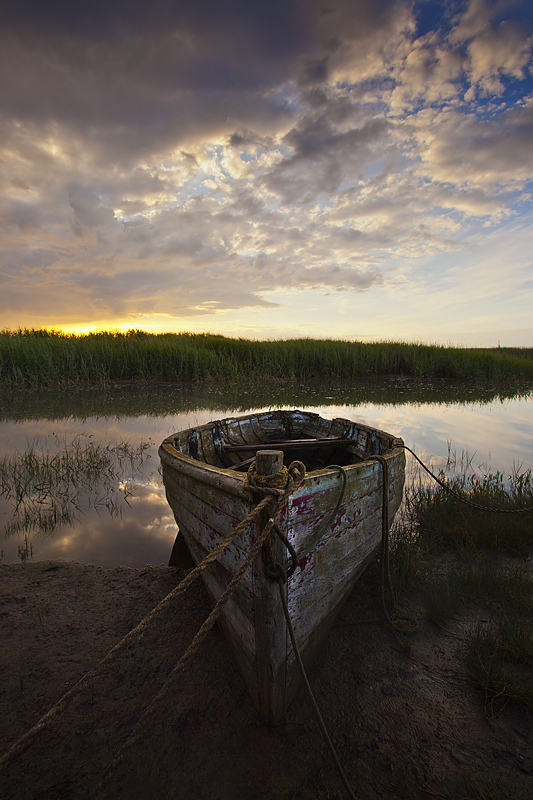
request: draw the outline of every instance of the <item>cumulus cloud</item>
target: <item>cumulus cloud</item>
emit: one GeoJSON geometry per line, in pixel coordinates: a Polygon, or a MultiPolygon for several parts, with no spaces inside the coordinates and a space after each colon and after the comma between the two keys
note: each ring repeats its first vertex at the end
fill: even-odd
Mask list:
{"type": "Polygon", "coordinates": [[[521,187],[532,178],[533,148],[533,103],[529,102],[523,106],[503,111],[489,119],[480,118],[476,113],[465,114],[453,109],[438,112],[433,121],[435,132],[429,137],[427,125],[422,124],[418,135],[423,141],[422,158],[426,174],[439,181],[460,186],[470,185],[482,187],[490,193],[496,193],[505,188],[521,187]]]}
{"type": "Polygon", "coordinates": [[[467,71],[473,88],[476,87],[485,95],[502,93],[504,89],[502,78],[515,78],[520,79],[525,77],[525,69],[530,62],[533,38],[524,36],[524,31],[513,25],[502,22],[497,29],[488,28],[484,30],[470,42],[467,52],[469,60],[467,71]]]}
{"type": "Polygon", "coordinates": [[[525,77],[527,68],[531,61],[531,51],[533,43],[533,26],[531,19],[518,21],[500,18],[505,8],[505,4],[499,3],[490,4],[484,0],[470,0],[466,10],[450,33],[449,41],[457,45],[466,45],[466,58],[465,70],[470,82],[470,88],[466,96],[468,100],[474,97],[476,91],[486,95],[500,95],[504,90],[503,78],[521,79],[525,77]]]}
{"type": "Polygon", "coordinates": [[[464,57],[456,50],[449,48],[436,34],[432,33],[414,41],[412,47],[397,70],[397,82],[391,97],[391,107],[395,110],[409,110],[415,103],[433,104],[455,100],[458,92],[458,83],[464,73],[464,57]]]}

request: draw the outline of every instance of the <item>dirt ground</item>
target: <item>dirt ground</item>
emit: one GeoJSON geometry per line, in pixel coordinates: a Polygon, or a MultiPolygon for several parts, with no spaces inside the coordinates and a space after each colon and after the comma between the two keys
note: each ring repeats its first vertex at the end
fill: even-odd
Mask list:
{"type": "MultiPolygon", "coordinates": [[[[185,673],[165,687],[166,678],[207,615],[210,601],[199,583],[171,602],[162,617],[131,645],[23,747],[6,761],[0,773],[0,797],[6,800],[82,800],[92,797],[120,800],[187,798],[203,800],[278,800],[347,797],[303,695],[294,702],[283,726],[271,730],[262,724],[242,684],[220,631],[213,629],[185,673]]],[[[337,621],[311,683],[345,771],[357,798],[517,798],[533,796],[533,725],[528,713],[509,706],[491,709],[469,677],[465,657],[465,619],[452,621],[445,630],[424,620],[420,604],[413,597],[410,611],[421,623],[406,649],[384,625],[364,622],[379,615],[376,569],[370,568],[360,581],[337,621]]],[[[0,565],[0,752],[8,751],[45,713],[179,582],[185,572],[173,568],[109,569],[58,562],[0,565]]]]}

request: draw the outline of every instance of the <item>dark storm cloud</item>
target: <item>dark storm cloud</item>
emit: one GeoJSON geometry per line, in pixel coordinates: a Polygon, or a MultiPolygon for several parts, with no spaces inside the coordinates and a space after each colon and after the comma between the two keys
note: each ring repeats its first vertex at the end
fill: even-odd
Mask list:
{"type": "Polygon", "coordinates": [[[0,17],[4,23],[9,23],[14,30],[58,32],[87,41],[111,38],[123,31],[134,32],[148,32],[180,28],[202,33],[219,42],[218,33],[228,27],[229,20],[242,32],[255,31],[266,48],[279,54],[295,46],[294,42],[302,38],[300,19],[305,6],[292,0],[227,0],[222,3],[211,0],[197,0],[193,3],[182,0],[152,0],[148,3],[143,0],[94,0],[90,3],[73,3],[68,0],[3,0],[0,17]],[[285,25],[280,28],[280,21],[285,25]]]}
{"type": "Polygon", "coordinates": [[[299,75],[304,84],[324,82],[328,75],[327,59],[345,43],[366,37],[399,4],[381,1],[371,14],[361,3],[355,24],[352,2],[337,2],[325,13],[320,2],[278,0],[266,2],[200,0],[194,3],[172,0],[125,2],[100,0],[90,4],[7,0],[0,13],[0,104],[6,116],[23,121],[62,123],[98,154],[118,160],[173,146],[192,137],[211,134],[229,118],[266,128],[288,113],[286,98],[271,91],[299,75]]]}
{"type": "Polygon", "coordinates": [[[284,79],[307,37],[298,20],[297,5],[289,2],[192,2],[98,2],[87,4],[56,2],[3,3],[0,18],[1,101],[4,112],[22,120],[53,120],[67,124],[96,148],[111,149],[113,136],[120,132],[125,149],[134,152],[159,145],[163,147],[187,137],[212,130],[216,123],[249,108],[249,118],[284,111],[283,103],[257,97],[254,93],[284,79]]]}

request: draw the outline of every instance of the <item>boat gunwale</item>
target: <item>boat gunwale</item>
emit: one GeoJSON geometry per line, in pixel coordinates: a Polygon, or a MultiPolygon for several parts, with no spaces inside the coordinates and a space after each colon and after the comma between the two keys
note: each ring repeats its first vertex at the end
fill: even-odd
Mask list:
{"type": "MultiPolygon", "coordinates": [[[[314,412],[280,409],[273,412],[262,412],[236,417],[229,417],[178,431],[166,437],[159,447],[159,456],[165,465],[176,469],[176,462],[180,462],[180,469],[194,477],[245,499],[250,499],[246,483],[246,473],[230,467],[217,466],[179,451],[174,444],[175,438],[194,431],[211,430],[214,423],[227,422],[235,420],[254,419],[281,411],[288,414],[302,414],[328,421],[339,421],[348,423],[367,433],[376,434],[379,438],[391,440],[398,443],[385,452],[380,454],[388,460],[395,458],[403,451],[403,440],[383,430],[345,418],[337,417],[331,420],[314,412]]],[[[307,471],[300,490],[304,489],[305,483],[324,477],[329,473],[337,473],[337,468],[329,465],[324,467],[307,471]]],[[[361,461],[343,466],[343,469],[350,473],[375,464],[376,460],[373,454],[361,457],[361,461]]],[[[352,441],[357,447],[357,439],[352,441]]]]}

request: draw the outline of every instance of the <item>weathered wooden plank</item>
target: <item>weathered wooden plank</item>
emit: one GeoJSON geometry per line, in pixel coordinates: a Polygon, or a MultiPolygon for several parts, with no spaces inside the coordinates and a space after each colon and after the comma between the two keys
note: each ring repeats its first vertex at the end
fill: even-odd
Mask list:
{"type": "MultiPolygon", "coordinates": [[[[241,582],[235,592],[228,600],[222,615],[228,618],[228,625],[232,632],[251,658],[255,659],[255,632],[253,612],[253,603],[252,590],[248,591],[241,582]]],[[[232,576],[228,576],[220,564],[214,562],[203,574],[204,583],[212,602],[216,603],[226,588],[232,576]]],[[[196,542],[191,541],[191,552],[201,560],[202,553],[196,542]]]]}
{"type": "MultiPolygon", "coordinates": [[[[316,536],[335,508],[341,490],[342,480],[338,472],[323,470],[318,473],[308,475],[304,485],[297,490],[288,500],[286,513],[288,537],[300,556],[316,544],[316,536]]],[[[355,526],[358,522],[377,508],[381,508],[381,480],[379,473],[381,466],[376,462],[367,462],[346,467],[347,484],[344,498],[333,526],[333,530],[345,519],[355,526]]],[[[390,470],[389,493],[389,518],[391,523],[396,511],[400,504],[403,490],[403,473],[394,463],[390,470]]]]}
{"type": "MultiPolygon", "coordinates": [[[[290,540],[300,559],[311,548],[316,546],[318,536],[331,517],[340,495],[341,483],[336,473],[324,488],[316,489],[306,486],[301,489],[288,501],[287,518],[287,529],[290,540]]],[[[352,486],[356,481],[348,476],[345,497],[329,530],[335,530],[347,523],[354,527],[364,515],[375,510],[380,502],[378,495],[372,488],[370,482],[357,481],[360,493],[355,504],[351,498],[352,486]]]]}
{"type": "Polygon", "coordinates": [[[204,521],[206,525],[219,533],[230,533],[246,515],[240,507],[236,507],[232,498],[222,494],[219,499],[217,492],[209,491],[208,487],[204,493],[201,486],[190,482],[186,479],[182,480],[176,477],[169,477],[165,482],[166,493],[174,498],[177,504],[175,511],[179,514],[180,510],[183,505],[194,511],[198,518],[204,521]]]}
{"type": "Polygon", "coordinates": [[[199,519],[204,521],[206,525],[219,533],[217,540],[230,533],[247,515],[252,506],[250,502],[240,501],[217,490],[194,481],[185,476],[171,475],[165,477],[165,485],[167,493],[175,504],[174,511],[179,516],[180,509],[183,504],[197,515],[199,519]]]}
{"type": "Polygon", "coordinates": [[[159,450],[163,465],[163,480],[175,470],[181,475],[185,475],[191,479],[199,481],[207,486],[212,486],[219,489],[223,488],[224,492],[245,499],[247,496],[244,484],[244,475],[232,470],[225,470],[197,461],[189,456],[181,453],[175,448],[164,443],[159,450]]]}
{"type": "Polygon", "coordinates": [[[380,544],[381,537],[374,533],[361,538],[355,543],[344,541],[344,547],[338,547],[339,542],[331,540],[324,545],[316,555],[312,554],[303,573],[293,576],[289,584],[289,610],[298,641],[304,643],[316,625],[346,596],[347,586],[351,584],[352,577],[358,565],[374,555],[380,544]]]}
{"type": "MultiPolygon", "coordinates": [[[[227,585],[238,570],[244,560],[244,554],[233,552],[231,545],[205,568],[207,570],[215,571],[222,586],[227,585]]],[[[195,563],[200,563],[212,551],[201,542],[196,526],[197,522],[191,514],[184,518],[183,532],[187,545],[191,540],[190,550],[194,552],[195,563]],[[191,527],[186,527],[188,522],[191,527]]],[[[253,611],[252,606],[253,584],[251,572],[247,571],[244,575],[236,590],[241,602],[241,605],[251,617],[253,611]]]]}
{"type": "Polygon", "coordinates": [[[311,569],[327,573],[334,572],[338,567],[337,562],[353,552],[355,558],[359,553],[359,548],[364,547],[369,538],[375,537],[379,540],[381,536],[380,526],[381,522],[381,509],[377,508],[364,519],[360,520],[357,526],[353,526],[348,519],[335,529],[326,532],[316,546],[308,550],[304,556],[299,560],[297,569],[291,579],[303,582],[307,580],[311,569]]]}
{"type": "MultiPolygon", "coordinates": [[[[346,587],[343,601],[334,606],[317,624],[305,641],[299,644],[300,654],[305,668],[308,673],[314,665],[318,654],[337,617],[341,610],[345,600],[350,594],[360,576],[374,558],[374,553],[371,553],[367,559],[356,567],[350,582],[346,587]]],[[[288,706],[301,688],[301,679],[294,653],[289,643],[287,658],[287,677],[286,702],[288,706]]]]}
{"type": "Polygon", "coordinates": [[[222,533],[227,534],[232,530],[246,517],[251,506],[247,503],[235,503],[235,498],[214,491],[197,483],[190,481],[186,478],[182,479],[176,476],[171,476],[164,481],[167,494],[172,496],[177,502],[177,512],[183,503],[187,503],[188,507],[195,510],[198,517],[204,520],[206,524],[222,533]]]}
{"type": "Polygon", "coordinates": [[[357,528],[352,528],[349,523],[334,531],[330,531],[325,534],[315,548],[311,549],[299,562],[298,567],[291,578],[292,584],[291,595],[298,587],[309,596],[309,581],[313,579],[320,580],[324,576],[329,576],[342,578],[341,568],[344,561],[349,558],[356,559],[365,555],[365,551],[372,547],[374,542],[380,540],[381,536],[380,524],[381,518],[380,509],[360,523],[357,528]]]}
{"type": "MultiPolygon", "coordinates": [[[[189,548],[193,553],[196,563],[204,559],[206,555],[214,549],[212,541],[212,531],[207,536],[205,524],[197,519],[193,513],[183,508],[180,515],[180,527],[189,548]]],[[[226,571],[227,583],[238,570],[250,547],[245,545],[239,550],[232,544],[219,555],[216,562],[226,571]]],[[[249,574],[245,574],[242,580],[238,591],[247,591],[250,596],[252,591],[252,581],[249,574]]],[[[221,537],[217,538],[216,545],[220,541],[221,537]]]]}

